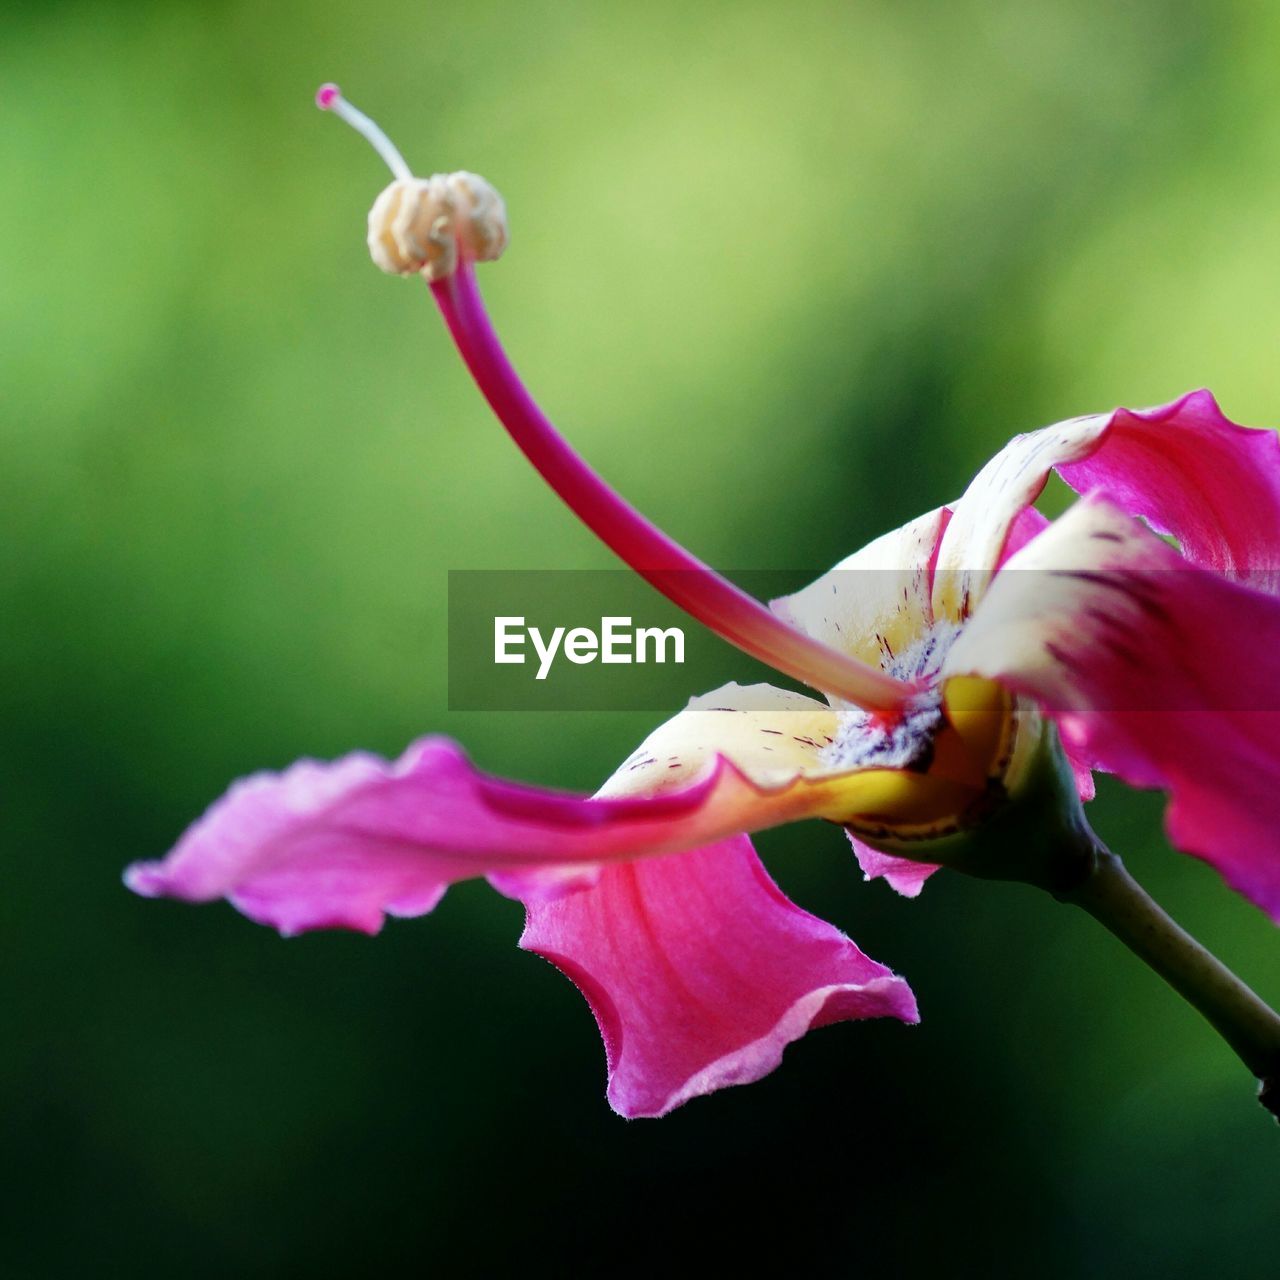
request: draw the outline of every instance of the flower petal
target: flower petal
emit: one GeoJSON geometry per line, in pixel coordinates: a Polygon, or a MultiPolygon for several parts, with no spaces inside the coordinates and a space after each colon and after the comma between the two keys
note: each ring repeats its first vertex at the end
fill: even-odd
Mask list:
{"type": "Polygon", "coordinates": [[[772,601],[770,607],[793,626],[824,643],[876,666],[886,665],[893,655],[906,649],[927,627],[932,618],[930,599],[932,566],[950,513],[941,507],[869,543],[797,593],[772,601]]]}
{"type": "Polygon", "coordinates": [[[1193,564],[1238,575],[1280,567],[1280,441],[1273,430],[1249,429],[1225,418],[1211,393],[1201,389],[1166,407],[1136,413],[1120,409],[1112,414],[1096,448],[1081,460],[1058,468],[1064,480],[1080,494],[1096,490],[1125,512],[1145,518],[1156,531],[1177,537],[1184,558],[1193,564]]]}
{"type": "Polygon", "coordinates": [[[941,734],[935,741],[935,767],[927,773],[905,768],[850,766],[832,746],[839,721],[838,713],[808,697],[766,685],[741,686],[733,683],[690,701],[688,708],[657,729],[596,794],[601,798],[633,794],[661,795],[669,788],[678,790],[703,775],[718,760],[725,760],[766,797],[760,812],[772,815],[763,821],[751,817],[753,805],[738,830],[747,831],[815,815],[855,827],[864,834],[905,840],[930,838],[953,825],[986,793],[986,760],[979,745],[957,732],[941,734]]]}
{"type": "Polygon", "coordinates": [[[1049,519],[1034,507],[1029,506],[1023,508],[1017,515],[1010,527],[1001,552],[999,565],[1003,565],[1010,558],[1046,529],[1050,523],[1049,519]]]}
{"type": "Polygon", "coordinates": [[[869,882],[882,877],[889,886],[902,896],[909,898],[918,897],[926,880],[942,868],[937,864],[919,862],[875,849],[860,839],[851,831],[846,831],[865,880],[869,882]]]}
{"type": "Polygon", "coordinates": [[[281,774],[261,773],[238,783],[195,824],[163,862],[134,864],[126,873],[127,885],[145,896],[170,896],[201,903],[225,896],[248,917],[289,934],[334,926],[376,933],[385,915],[417,915],[431,911],[451,882],[491,873],[505,893],[552,895],[594,880],[601,862],[692,847],[749,828],[770,825],[809,813],[817,798],[783,782],[775,792],[756,786],[726,760],[714,757],[685,785],[658,794],[599,799],[515,784],[477,771],[457,745],[444,738],[425,738],[392,764],[360,752],[328,764],[303,760],[281,774]]]}
{"type": "Polygon", "coordinates": [[[1170,404],[1140,411],[1124,410],[1070,420],[1015,438],[978,473],[958,503],[942,539],[932,605],[939,616],[964,617],[975,607],[1000,558],[1015,518],[1039,495],[1052,468],[1078,491],[1098,489],[1123,511],[1146,518],[1159,532],[1175,535],[1191,563],[1236,573],[1280,567],[1280,446],[1274,432],[1244,428],[1225,419],[1209,391],[1195,391],[1170,404]]]}
{"type": "Polygon", "coordinates": [[[728,686],[699,700],[654,733],[594,798],[512,783],[475,770],[459,746],[444,738],[420,739],[394,764],[361,752],[328,764],[303,760],[281,774],[261,773],[237,784],[191,828],[164,862],[135,864],[125,880],[138,893],[201,902],[225,897],[249,917],[290,934],[326,926],[376,932],[385,914],[416,915],[431,911],[451,882],[486,874],[500,891],[524,899],[559,896],[593,882],[603,863],[688,849],[741,833],[812,816],[840,817],[853,810],[880,816],[935,800],[930,780],[879,770],[834,772],[819,758],[834,712],[819,702],[765,686],[728,686]]]}
{"type": "Polygon", "coordinates": [[[589,1001],[604,1040],[609,1075],[608,1098],[614,1109],[626,1117],[660,1116],[692,1098],[728,1086],[755,1081],[778,1067],[785,1046],[815,1027],[847,1019],[890,1016],[914,1023],[919,1017],[908,984],[866,956],[840,931],[793,905],[773,883],[745,835],[667,858],[608,867],[593,888],[556,901],[531,903],[521,946],[544,957],[570,977],[589,1001]]]}
{"type": "Polygon", "coordinates": [[[709,693],[691,699],[685,709],[660,726],[630,755],[596,794],[600,797],[633,794],[657,794],[677,789],[702,774],[718,755],[726,758],[760,787],[779,788],[805,774],[827,772],[821,758],[822,749],[833,740],[838,723],[835,711],[813,698],[766,684],[742,685],[732,682],[709,693]]]}
{"type": "Polygon", "coordinates": [[[1004,567],[947,658],[946,672],[983,674],[1036,697],[1057,717],[1068,745],[1137,785],[1166,787],[1172,795],[1166,824],[1173,844],[1214,864],[1230,884],[1280,920],[1280,617],[1280,599],[1229,580],[1214,570],[1194,567],[1147,529],[1099,497],[1085,498],[1004,567]]]}

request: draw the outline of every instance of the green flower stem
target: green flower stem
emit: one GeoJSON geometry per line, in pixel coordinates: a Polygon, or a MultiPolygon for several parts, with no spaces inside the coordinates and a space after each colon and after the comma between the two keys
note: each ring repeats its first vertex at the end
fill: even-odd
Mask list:
{"type": "Polygon", "coordinates": [[[1054,894],[1059,900],[1082,907],[1156,972],[1206,1018],[1260,1082],[1259,1101],[1280,1121],[1280,1015],[1167,915],[1128,873],[1120,858],[1098,844],[1088,872],[1074,887],[1054,894]]]}

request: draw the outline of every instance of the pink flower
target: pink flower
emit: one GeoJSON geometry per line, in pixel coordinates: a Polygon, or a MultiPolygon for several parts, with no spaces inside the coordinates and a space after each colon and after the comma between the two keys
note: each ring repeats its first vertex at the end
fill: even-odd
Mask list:
{"type": "MultiPolygon", "coordinates": [[[[821,700],[765,685],[724,687],[699,698],[653,733],[590,798],[500,780],[478,771],[452,741],[425,737],[392,764],[364,753],[252,777],[232,787],[161,862],[134,864],[125,880],[138,893],[202,902],[225,897],[250,918],[288,934],[335,926],[376,933],[386,915],[426,914],[454,881],[481,876],[528,907],[522,946],[554,962],[587,996],[606,1044],[610,1103],[624,1116],[661,1115],[693,1097],[771,1072],[789,1042],[830,1021],[889,1016],[916,1022],[916,1002],[904,981],[780,893],[745,833],[810,817],[843,825],[865,873],[913,897],[940,863],[986,875],[1002,829],[1064,746],[1076,778],[1055,800],[1069,827],[1095,767],[1168,792],[1171,841],[1215,865],[1232,886],[1280,919],[1280,763],[1272,698],[1280,668],[1280,602],[1268,588],[1280,561],[1280,448],[1274,435],[1230,424],[1206,391],[1157,409],[1078,418],[1016,438],[979,473],[962,497],[871,543],[799,593],[764,608],[695,559],[617,497],[556,432],[517,379],[484,313],[471,263],[502,251],[506,218],[471,174],[419,182],[405,170],[376,204],[369,237],[382,266],[426,275],[457,346],[499,418],[552,487],[630,566],[714,631],[825,695],[821,700]],[[1083,497],[1052,525],[1032,506],[1053,469],[1083,497]]],[[[1075,866],[1048,834],[1017,845],[1027,862],[1018,877],[1060,888],[1075,866]]],[[[323,104],[355,115],[332,93],[323,104]]]]}

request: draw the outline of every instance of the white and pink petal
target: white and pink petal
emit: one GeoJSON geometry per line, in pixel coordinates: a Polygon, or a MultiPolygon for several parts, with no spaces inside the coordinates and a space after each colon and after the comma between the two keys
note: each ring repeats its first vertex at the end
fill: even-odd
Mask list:
{"type": "Polygon", "coordinates": [[[438,736],[417,741],[394,763],[360,752],[331,763],[301,761],[282,773],[261,773],[238,783],[188,830],[166,859],[129,867],[125,881],[140,894],[202,902],[224,897],[249,917],[289,934],[333,926],[375,933],[386,915],[418,915],[430,911],[453,882],[484,875],[508,896],[553,898],[589,885],[607,863],[686,850],[740,833],[839,810],[848,782],[824,769],[821,758],[834,714],[822,703],[766,686],[728,686],[699,700],[654,733],[593,798],[503,780],[476,769],[458,745],[438,736]]]}
{"type": "Polygon", "coordinates": [[[822,753],[834,739],[839,718],[829,706],[805,695],[766,684],[742,685],[733,682],[690,700],[686,708],[654,730],[595,794],[599,797],[642,794],[661,794],[684,786],[704,773],[717,757],[725,757],[758,786],[776,790],[800,777],[825,771],[822,753]]]}
{"type": "Polygon", "coordinates": [[[932,622],[931,592],[933,567],[950,512],[941,507],[869,543],[797,593],[772,601],[770,607],[783,619],[806,634],[867,663],[890,669],[895,655],[909,647],[932,622]]]}
{"type": "Polygon", "coordinates": [[[1083,500],[1005,565],[948,657],[946,672],[985,675],[1036,698],[1057,718],[1069,747],[1080,757],[1096,761],[1134,785],[1162,787],[1171,793],[1167,824],[1172,843],[1214,865],[1231,885],[1280,921],[1280,598],[1234,581],[1214,568],[1196,568],[1136,520],[1098,496],[1083,500]]]}

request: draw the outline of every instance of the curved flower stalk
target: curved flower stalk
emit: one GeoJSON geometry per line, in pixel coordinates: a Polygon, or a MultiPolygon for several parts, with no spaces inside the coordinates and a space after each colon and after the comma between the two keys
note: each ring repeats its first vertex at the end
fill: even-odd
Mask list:
{"type": "Polygon", "coordinates": [[[518,379],[485,313],[472,265],[499,256],[509,238],[501,197],[472,173],[416,179],[385,135],[327,85],[317,98],[371,139],[397,176],[370,212],[370,253],[386,271],[425,276],[462,357],[503,425],[556,492],[627,564],[712,630],[822,695],[730,684],[698,698],[653,732],[591,798],[505,781],[479,772],[450,740],[423,738],[392,764],[362,753],[243,780],[193,825],[166,860],[130,867],[126,882],[139,893],[202,902],[224,897],[251,918],[288,934],[333,926],[376,933],[386,916],[429,913],[452,882],[480,876],[528,908],[522,944],[561,968],[587,996],[606,1044],[610,1102],[623,1116],[659,1116],[693,1097],[767,1074],[792,1040],[827,1022],[875,1017],[918,1020],[906,982],[780,893],[755,854],[747,833],[811,817],[844,826],[864,873],[914,897],[939,866],[1034,884],[1090,910],[1200,1009],[1271,1091],[1280,1072],[1280,1019],[1152,905],[1090,832],[1082,811],[1096,767],[1170,793],[1170,840],[1217,867],[1229,884],[1280,920],[1280,705],[1280,602],[1271,585],[1280,564],[1280,446],[1273,434],[1230,424],[1206,391],[1156,409],[1079,418],[1016,438],[983,469],[960,498],[871,543],[805,589],[766,608],[720,577],[623,501],[561,437],[518,379]],[[1052,525],[1033,505],[1054,469],[1083,497],[1052,525]],[[1226,637],[1256,635],[1252,661],[1243,665],[1226,637]]]}

